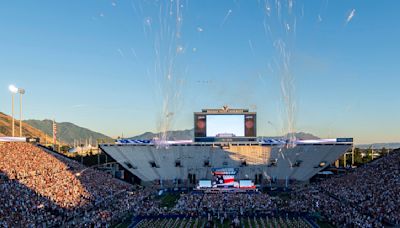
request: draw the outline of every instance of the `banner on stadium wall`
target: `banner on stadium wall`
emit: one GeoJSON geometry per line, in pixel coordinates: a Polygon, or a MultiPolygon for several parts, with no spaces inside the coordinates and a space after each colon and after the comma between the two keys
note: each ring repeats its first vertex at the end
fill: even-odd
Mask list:
{"type": "Polygon", "coordinates": [[[0,142],[25,142],[27,141],[26,137],[0,137],[0,142]]]}
{"type": "Polygon", "coordinates": [[[233,175],[233,176],[237,174],[239,170],[238,168],[213,168],[212,170],[212,174],[215,175],[233,175]]]}

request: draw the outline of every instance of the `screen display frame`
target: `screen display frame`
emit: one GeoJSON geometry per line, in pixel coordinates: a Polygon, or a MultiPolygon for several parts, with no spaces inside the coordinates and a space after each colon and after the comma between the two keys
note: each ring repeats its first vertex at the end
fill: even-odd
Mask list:
{"type": "Polygon", "coordinates": [[[257,141],[257,114],[254,112],[247,112],[225,113],[212,113],[198,112],[194,114],[194,142],[228,142],[251,141],[257,141]],[[223,116],[230,115],[244,116],[243,124],[245,131],[243,136],[222,135],[222,137],[207,136],[207,115],[219,115],[223,116]]]}

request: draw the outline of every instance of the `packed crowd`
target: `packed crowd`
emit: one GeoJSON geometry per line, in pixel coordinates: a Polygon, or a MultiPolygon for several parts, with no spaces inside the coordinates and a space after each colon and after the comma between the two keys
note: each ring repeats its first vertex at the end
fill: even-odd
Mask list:
{"type": "Polygon", "coordinates": [[[381,158],[373,162],[365,164],[365,165],[348,174],[330,179],[324,182],[320,183],[319,188],[335,198],[344,202],[351,207],[355,208],[362,214],[366,216],[371,220],[375,222],[383,222],[400,225],[400,152],[395,152],[381,158]]]}
{"type": "Polygon", "coordinates": [[[175,211],[185,213],[202,213],[204,214],[210,212],[213,214],[233,213],[237,213],[242,216],[246,215],[250,216],[256,214],[269,214],[273,211],[277,210],[276,200],[273,201],[271,197],[267,194],[255,193],[248,194],[240,193],[229,193],[223,194],[215,193],[213,194],[183,194],[178,201],[175,207],[172,211],[175,211]]]}
{"type": "Polygon", "coordinates": [[[323,216],[326,219],[333,225],[347,227],[381,227],[385,224],[400,225],[400,150],[395,152],[347,173],[316,183],[311,184],[304,186],[297,186],[288,199],[272,198],[265,194],[221,194],[197,195],[191,194],[182,196],[174,209],[175,211],[190,212],[195,211],[202,212],[207,211],[213,214],[218,213],[237,212],[241,215],[250,215],[256,213],[261,213],[265,214],[277,212],[292,213],[305,213],[323,216]]]}
{"type": "Polygon", "coordinates": [[[381,227],[385,224],[400,225],[400,151],[396,151],[392,153],[356,169],[346,174],[340,175],[309,186],[299,188],[291,194],[293,197],[282,205],[281,209],[289,211],[302,211],[311,213],[316,212],[320,213],[328,219],[333,224],[343,226],[376,227],[381,227]]]}
{"type": "Polygon", "coordinates": [[[86,167],[77,162],[27,143],[2,143],[0,149],[0,227],[39,226],[45,227],[66,224],[79,226],[86,225],[100,226],[111,223],[142,204],[141,200],[149,196],[149,191],[134,191],[133,186],[111,177],[109,174],[86,167]]]}
{"type": "Polygon", "coordinates": [[[299,186],[286,198],[272,197],[267,194],[257,193],[206,194],[192,193],[181,194],[179,199],[174,208],[161,207],[160,201],[154,199],[155,189],[147,188],[138,188],[114,178],[103,172],[88,168],[73,160],[27,143],[2,143],[0,147],[0,227],[36,226],[45,227],[66,224],[77,227],[88,226],[100,227],[115,223],[125,215],[130,214],[143,216],[156,216],[169,214],[197,216],[234,220],[243,217],[252,217],[258,215],[272,215],[276,213],[304,213],[321,215],[334,225],[344,227],[380,227],[388,223],[400,225],[400,151],[395,152],[346,174],[305,186],[299,186]]]}

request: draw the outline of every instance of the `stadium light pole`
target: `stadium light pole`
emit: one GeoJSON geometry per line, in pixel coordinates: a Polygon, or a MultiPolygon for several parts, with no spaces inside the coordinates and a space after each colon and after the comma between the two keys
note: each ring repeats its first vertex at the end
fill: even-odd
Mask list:
{"type": "Polygon", "coordinates": [[[12,137],[16,136],[15,135],[15,128],[14,111],[14,96],[17,92],[18,94],[18,88],[16,86],[12,85],[9,86],[9,91],[11,92],[12,96],[12,137]]]}
{"type": "Polygon", "coordinates": [[[25,89],[21,88],[20,89],[19,87],[18,92],[20,95],[20,137],[22,137],[22,95],[25,94],[25,89]]]}

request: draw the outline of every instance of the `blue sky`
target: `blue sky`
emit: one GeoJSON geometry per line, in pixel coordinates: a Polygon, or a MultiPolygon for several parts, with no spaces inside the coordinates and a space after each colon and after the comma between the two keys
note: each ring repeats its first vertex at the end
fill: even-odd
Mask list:
{"type": "Polygon", "coordinates": [[[113,136],[138,134],[160,129],[159,124],[165,113],[165,109],[172,113],[170,129],[187,129],[193,127],[193,112],[206,108],[218,108],[225,104],[235,108],[248,108],[258,113],[258,135],[277,135],[285,131],[287,123],[281,85],[283,77],[279,67],[283,62],[274,44],[280,39],[286,46],[286,53],[291,55],[289,68],[294,108],[293,117],[295,130],[309,132],[322,137],[354,137],[357,143],[400,141],[400,95],[398,91],[399,77],[400,30],[398,24],[400,2],[385,0],[380,1],[348,0],[294,1],[290,15],[286,1],[277,1],[282,3],[280,15],[274,1],[225,0],[221,1],[180,1],[177,10],[175,1],[79,1],[0,1],[0,89],[0,112],[11,113],[11,98],[7,88],[10,83],[26,89],[24,116],[33,119],[55,118],[58,122],[67,121],[113,136]],[[182,23],[177,23],[176,15],[180,15],[182,23]],[[355,15],[347,22],[353,9],[355,15]],[[165,10],[167,6],[172,6],[171,10],[165,10]]]}

